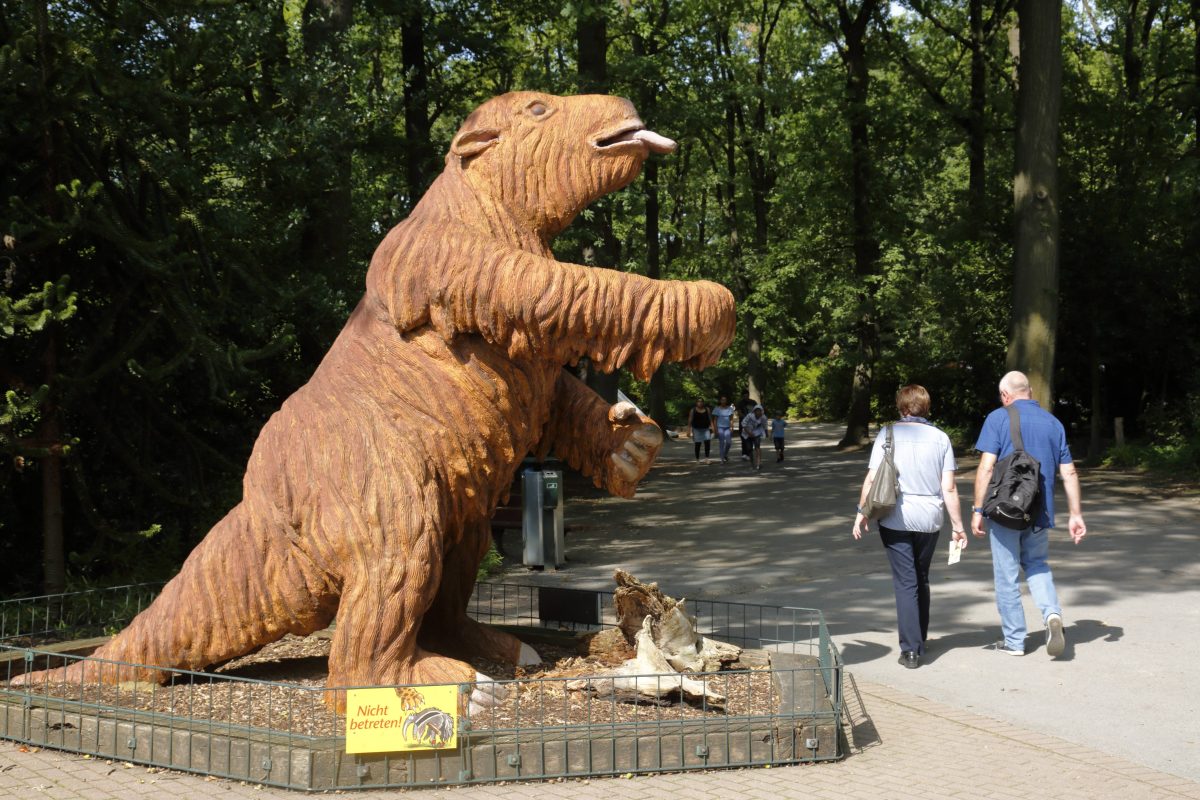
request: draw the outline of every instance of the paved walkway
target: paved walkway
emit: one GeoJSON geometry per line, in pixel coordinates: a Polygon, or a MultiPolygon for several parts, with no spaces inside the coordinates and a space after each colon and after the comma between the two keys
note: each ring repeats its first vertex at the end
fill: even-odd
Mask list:
{"type": "MultiPolygon", "coordinates": [[[[677,595],[822,608],[848,665],[847,701],[853,750],[843,762],[783,768],[732,770],[529,784],[503,784],[431,790],[439,798],[672,798],[681,796],[783,798],[1200,798],[1200,755],[1195,664],[1200,663],[1200,499],[1193,495],[1161,498],[1120,477],[1084,474],[1085,513],[1092,535],[1077,549],[1056,534],[1050,557],[1067,619],[1068,650],[1060,660],[1046,657],[1040,631],[1031,634],[1025,659],[1001,658],[987,647],[998,636],[986,542],[973,541],[960,565],[935,567],[931,653],[919,671],[898,667],[890,577],[877,541],[853,542],[848,533],[866,454],[839,454],[831,447],[840,431],[830,425],[793,426],[789,460],[752,474],[742,463],[694,464],[688,444],[670,443],[636,501],[580,497],[569,501],[568,568],[555,573],[529,574],[515,566],[506,577],[530,582],[608,589],[616,565],[677,595]]],[[[130,766],[0,742],[0,798],[295,797],[296,793],[130,766]]],[[[973,462],[961,463],[960,492],[968,502],[973,462]]],[[[371,797],[397,797],[406,792],[381,791],[371,797]]]]}
{"type": "MultiPolygon", "coordinates": [[[[1136,800],[1200,799],[1200,784],[1094,750],[872,683],[850,679],[847,688],[852,754],[842,762],[760,769],[721,770],[636,777],[493,785],[423,790],[438,798],[472,799],[567,798],[574,800],[667,800],[680,797],[711,797],[780,799],[962,798],[1089,800],[1136,800]]],[[[8,742],[0,742],[0,798],[86,798],[93,800],[170,797],[179,800],[294,797],[301,793],[132,766],[48,750],[23,750],[8,742]]],[[[390,798],[413,794],[401,791],[373,791],[363,796],[390,798]]]]}

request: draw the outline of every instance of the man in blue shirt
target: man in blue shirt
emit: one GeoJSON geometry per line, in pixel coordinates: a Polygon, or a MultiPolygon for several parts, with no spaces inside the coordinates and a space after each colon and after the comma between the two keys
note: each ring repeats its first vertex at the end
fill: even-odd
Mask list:
{"type": "Polygon", "coordinates": [[[1047,652],[1052,658],[1061,655],[1065,647],[1062,616],[1048,562],[1049,530],[1054,527],[1053,483],[1055,471],[1061,476],[1068,502],[1070,536],[1076,545],[1086,536],[1086,526],[1082,517],[1080,485],[1061,423],[1033,399],[1028,379],[1023,373],[1014,371],[1005,375],[999,386],[1002,407],[990,413],[986,419],[975,447],[981,454],[975,481],[972,529],[975,536],[982,537],[990,533],[996,598],[1004,638],[996,644],[997,651],[1014,656],[1023,655],[1027,630],[1020,594],[1019,573],[1024,568],[1027,585],[1044,618],[1047,634],[1047,652]],[[1018,410],[1024,449],[1040,463],[1042,509],[1032,527],[1018,531],[987,521],[986,526],[982,508],[996,463],[1014,451],[1006,408],[1011,405],[1018,410]]]}

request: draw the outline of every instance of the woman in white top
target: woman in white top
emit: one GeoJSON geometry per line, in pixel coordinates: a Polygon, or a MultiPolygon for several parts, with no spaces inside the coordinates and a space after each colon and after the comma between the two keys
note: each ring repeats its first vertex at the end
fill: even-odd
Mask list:
{"type": "Polygon", "coordinates": [[[722,463],[728,462],[728,456],[732,440],[732,418],[736,410],[730,403],[727,397],[722,395],[717,406],[713,409],[712,413],[716,427],[716,432],[719,442],[719,450],[722,463]]]}
{"type": "MultiPolygon", "coordinates": [[[[893,426],[893,459],[899,475],[900,496],[893,512],[879,520],[880,535],[891,565],[897,612],[901,664],[908,668],[918,668],[928,636],[930,595],[929,570],[936,547],[944,513],[949,514],[953,539],[965,547],[967,543],[955,481],[956,463],[948,436],[926,420],[930,406],[930,396],[923,386],[912,384],[901,387],[896,396],[896,406],[902,418],[893,426]]],[[[852,534],[856,541],[870,530],[861,508],[884,456],[886,429],[880,431],[875,441],[861,493],[852,534]]]]}

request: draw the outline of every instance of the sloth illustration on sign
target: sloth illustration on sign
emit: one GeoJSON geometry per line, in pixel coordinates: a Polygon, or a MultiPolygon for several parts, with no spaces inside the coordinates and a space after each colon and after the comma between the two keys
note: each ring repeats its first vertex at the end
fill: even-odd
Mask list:
{"type": "MultiPolygon", "coordinates": [[[[336,622],[329,659],[328,687],[455,683],[473,685],[472,705],[494,705],[497,686],[466,663],[472,656],[508,663],[537,663],[537,653],[512,636],[469,619],[465,609],[490,538],[489,518],[507,495],[514,471],[526,455],[553,453],[615,495],[630,497],[658,454],[662,431],[627,402],[611,406],[564,368],[585,356],[602,371],[625,367],[645,381],[665,361],[700,369],[715,363],[734,336],[734,301],[727,289],[706,281],[666,281],[555,260],[549,244],[589,203],[634,181],[649,153],[671,153],[675,143],[647,129],[624,98],[518,92],[490,99],[468,116],[452,141],[444,169],[409,217],[389,232],[372,257],[363,297],[310,381],[284,402],[259,434],[245,474],[243,499],[203,539],[151,606],[94,654],[97,658],[149,666],[132,671],[88,659],[37,678],[107,682],[164,681],[170,668],[201,669],[245,654],[288,633],[303,636],[336,622]]],[[[331,703],[344,708],[344,692],[330,692],[331,703]]]]}

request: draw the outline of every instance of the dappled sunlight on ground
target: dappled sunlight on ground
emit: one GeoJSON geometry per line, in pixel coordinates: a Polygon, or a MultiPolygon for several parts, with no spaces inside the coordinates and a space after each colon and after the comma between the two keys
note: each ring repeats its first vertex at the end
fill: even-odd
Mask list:
{"type": "MultiPolygon", "coordinates": [[[[1051,562],[1066,622],[1067,650],[1059,659],[1047,658],[1040,613],[1024,593],[1029,632],[1025,659],[1000,658],[991,647],[1000,634],[992,590],[989,541],[972,537],[959,565],[946,566],[946,530],[931,572],[932,602],[931,640],[921,670],[905,670],[896,664],[895,608],[889,566],[876,533],[855,542],[849,533],[869,451],[837,451],[841,427],[814,423],[789,426],[786,461],[777,464],[768,446],[759,472],[740,460],[736,441],[729,463],[695,461],[691,442],[669,441],[633,500],[612,499],[590,490],[566,499],[567,566],[556,572],[531,572],[510,563],[505,578],[545,584],[611,590],[613,569],[620,567],[676,596],[821,609],[845,660],[859,676],[1122,755],[1200,780],[1200,748],[1194,729],[1200,710],[1193,687],[1194,666],[1200,659],[1200,597],[1200,495],[1174,487],[1162,492],[1138,483],[1136,476],[1081,470],[1088,538],[1076,547],[1065,532],[1065,499],[1060,488],[1055,501],[1062,526],[1051,533],[1051,562]],[[1153,724],[1147,724],[1146,708],[1156,709],[1153,724]],[[1109,735],[1115,723],[1122,728],[1121,738],[1109,735]]],[[[976,458],[968,453],[959,458],[958,488],[963,507],[969,511],[976,458]]],[[[519,534],[509,533],[508,556],[519,555],[519,534]]]]}

